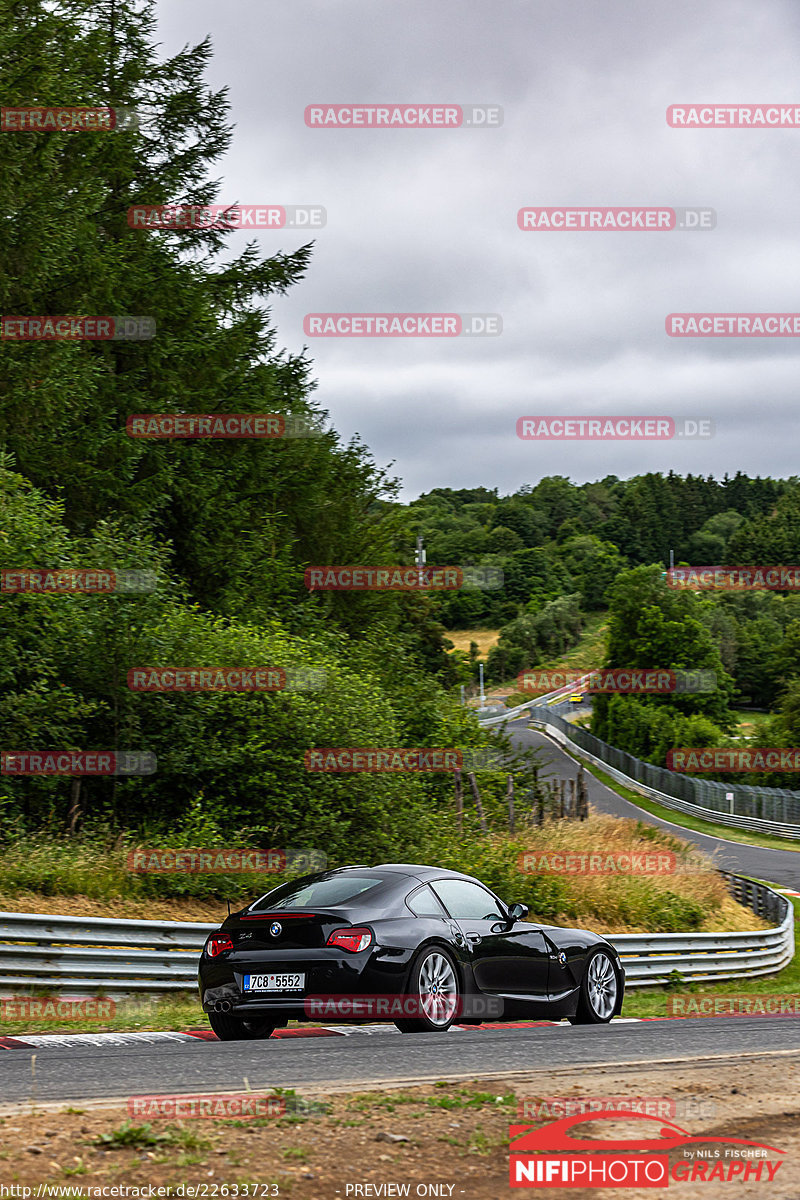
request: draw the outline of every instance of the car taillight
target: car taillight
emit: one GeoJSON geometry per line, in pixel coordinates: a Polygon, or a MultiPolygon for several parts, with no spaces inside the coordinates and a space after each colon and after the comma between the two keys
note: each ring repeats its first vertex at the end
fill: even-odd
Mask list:
{"type": "Polygon", "coordinates": [[[372,943],[372,934],[369,929],[358,927],[351,927],[335,930],[328,936],[327,945],[353,952],[358,952],[367,948],[372,943]]]}
{"type": "Polygon", "coordinates": [[[205,949],[207,954],[211,957],[216,957],[223,952],[229,950],[233,950],[233,943],[230,937],[224,936],[213,936],[208,939],[205,949]]]}

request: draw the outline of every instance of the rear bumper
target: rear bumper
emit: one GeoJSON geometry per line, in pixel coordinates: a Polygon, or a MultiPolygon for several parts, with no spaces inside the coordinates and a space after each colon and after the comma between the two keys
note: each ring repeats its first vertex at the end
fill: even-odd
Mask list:
{"type": "Polygon", "coordinates": [[[319,1020],[319,1013],[314,1011],[312,1001],[330,998],[366,997],[401,994],[405,991],[413,952],[374,947],[357,954],[326,947],[314,952],[313,957],[303,950],[290,950],[259,956],[233,953],[220,960],[202,959],[197,980],[204,1011],[273,1012],[294,1020],[319,1020]],[[299,972],[305,974],[305,987],[302,993],[245,993],[243,977],[247,974],[299,972]]]}

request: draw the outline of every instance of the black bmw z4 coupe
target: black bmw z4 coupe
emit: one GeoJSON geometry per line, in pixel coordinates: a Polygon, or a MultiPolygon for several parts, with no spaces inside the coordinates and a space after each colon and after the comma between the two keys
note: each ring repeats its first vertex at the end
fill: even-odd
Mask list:
{"type": "Polygon", "coordinates": [[[311,875],[280,885],[247,907],[230,915],[206,941],[199,967],[199,994],[214,1033],[222,1040],[266,1038],[292,1020],[326,1023],[392,1021],[403,1032],[444,1032],[451,1024],[478,1025],[485,1021],[566,1018],[574,1024],[606,1023],[621,1011],[625,976],[616,948],[600,936],[584,930],[535,925],[524,920],[529,910],[522,904],[507,905],[477,879],[458,872],[428,866],[389,863],[373,867],[353,866],[311,875]]]}

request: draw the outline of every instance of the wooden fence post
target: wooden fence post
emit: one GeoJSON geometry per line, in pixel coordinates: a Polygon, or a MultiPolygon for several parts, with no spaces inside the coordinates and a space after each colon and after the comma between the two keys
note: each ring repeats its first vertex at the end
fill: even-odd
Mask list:
{"type": "Polygon", "coordinates": [[[75,834],[78,821],[81,815],[80,797],[82,780],[80,776],[76,776],[72,778],[70,793],[70,806],[68,812],[68,832],[71,837],[75,834]]]}
{"type": "Polygon", "coordinates": [[[461,834],[463,830],[463,789],[461,771],[457,769],[454,773],[455,803],[456,824],[458,833],[461,834]]]}
{"type": "Polygon", "coordinates": [[[467,777],[481,824],[482,833],[488,833],[488,829],[482,804],[474,772],[468,772],[467,777]]]}
{"type": "Polygon", "coordinates": [[[507,796],[509,820],[509,830],[512,835],[515,833],[515,819],[514,796],[514,782],[513,775],[508,776],[507,796]]]}

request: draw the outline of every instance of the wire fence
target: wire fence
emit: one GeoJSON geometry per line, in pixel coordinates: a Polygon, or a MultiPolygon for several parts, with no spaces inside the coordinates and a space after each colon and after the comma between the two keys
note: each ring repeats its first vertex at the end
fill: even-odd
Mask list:
{"type": "Polygon", "coordinates": [[[644,761],[603,741],[584,728],[571,723],[561,715],[537,704],[531,708],[531,723],[549,727],[560,735],[558,739],[583,751],[583,756],[625,777],[622,781],[638,785],[668,807],[733,827],[776,833],[783,837],[800,839],[800,792],[783,789],[714,781],[674,772],[644,761]]]}

